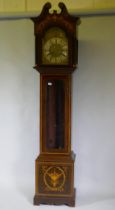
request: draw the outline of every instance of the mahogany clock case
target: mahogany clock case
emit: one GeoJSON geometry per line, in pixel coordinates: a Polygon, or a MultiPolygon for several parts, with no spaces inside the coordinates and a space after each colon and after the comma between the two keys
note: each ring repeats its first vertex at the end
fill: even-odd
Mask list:
{"type": "Polygon", "coordinates": [[[77,29],[76,27],[79,23],[79,17],[76,17],[69,15],[68,11],[63,3],[59,3],[60,13],[55,10],[51,14],[49,11],[51,7],[51,3],[46,3],[43,8],[41,14],[37,17],[31,18],[34,23],[35,43],[35,62],[36,64],[34,68],[40,73],[40,153],[35,162],[35,190],[34,203],[35,205],[44,204],[54,204],[58,205],[62,204],[66,204],[70,206],[75,206],[74,172],[74,166],[75,156],[73,152],[71,152],[71,74],[75,69],[77,65],[78,51],[77,29]]]}

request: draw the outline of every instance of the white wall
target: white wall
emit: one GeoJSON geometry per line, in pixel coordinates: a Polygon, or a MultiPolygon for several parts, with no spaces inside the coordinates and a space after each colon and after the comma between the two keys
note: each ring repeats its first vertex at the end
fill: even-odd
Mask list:
{"type": "Polygon", "coordinates": [[[89,17],[83,19],[81,24],[79,27],[79,66],[78,71],[75,72],[73,76],[73,126],[72,133],[74,149],[77,155],[76,160],[76,183],[78,191],[78,195],[91,193],[104,194],[107,196],[113,195],[115,196],[115,129],[115,24],[115,17],[89,17]]]}
{"type": "Polygon", "coordinates": [[[37,149],[37,136],[38,131],[36,131],[36,112],[35,83],[36,77],[38,80],[38,90],[39,88],[39,77],[33,69],[32,66],[34,66],[34,36],[33,25],[32,21],[28,20],[17,20],[13,21],[1,21],[0,24],[0,167],[1,171],[0,176],[0,186],[6,186],[24,188],[23,182],[29,182],[34,184],[34,161],[36,157],[37,149]]]}
{"type": "MultiPolygon", "coordinates": [[[[115,29],[114,25],[115,21],[115,17],[95,17],[82,18],[82,22],[79,28],[79,69],[73,73],[73,99],[72,142],[73,148],[76,153],[75,176],[75,184],[77,187],[78,198],[90,194],[101,194],[107,196],[111,196],[115,195],[115,183],[114,179],[115,175],[115,154],[114,150],[115,144],[115,81],[115,29]]],[[[33,23],[29,20],[17,20],[13,21],[1,21],[0,24],[0,173],[0,190],[9,187],[17,189],[19,192],[31,197],[31,200],[34,193],[34,161],[38,153],[39,147],[39,75],[32,67],[34,64],[34,38],[33,23]]]]}

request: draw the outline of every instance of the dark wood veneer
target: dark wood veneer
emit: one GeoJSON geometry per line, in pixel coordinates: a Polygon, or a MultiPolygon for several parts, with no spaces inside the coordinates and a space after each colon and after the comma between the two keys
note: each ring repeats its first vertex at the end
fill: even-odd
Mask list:
{"type": "Polygon", "coordinates": [[[75,156],[73,152],[71,152],[71,73],[76,69],[78,60],[78,42],[77,38],[76,27],[80,22],[79,17],[70,16],[65,6],[63,3],[59,3],[59,6],[62,12],[58,13],[55,9],[52,14],[49,11],[51,7],[51,3],[46,3],[43,8],[41,14],[37,17],[31,18],[34,23],[35,43],[35,68],[40,74],[40,153],[38,157],[35,162],[35,168],[36,172],[35,177],[36,179],[35,184],[35,188],[34,205],[47,204],[51,204],[58,205],[65,204],[71,206],[75,206],[75,200],[74,177],[74,166],[75,156]],[[66,50],[68,50],[67,53],[66,62],[58,63],[58,65],[50,63],[50,59],[44,65],[43,60],[43,44],[45,39],[47,31],[53,27],[60,28],[56,31],[63,31],[67,40],[66,50]]]}

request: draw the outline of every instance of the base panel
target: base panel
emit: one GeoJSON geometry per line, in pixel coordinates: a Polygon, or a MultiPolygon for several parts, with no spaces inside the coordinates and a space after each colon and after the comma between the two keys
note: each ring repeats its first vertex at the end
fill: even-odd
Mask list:
{"type": "Polygon", "coordinates": [[[68,197],[63,196],[59,197],[55,196],[57,197],[51,196],[35,195],[34,198],[34,205],[46,204],[51,205],[67,205],[71,207],[75,207],[75,203],[76,189],[74,189],[74,192],[72,196],[70,197],[66,196],[68,197]]]}

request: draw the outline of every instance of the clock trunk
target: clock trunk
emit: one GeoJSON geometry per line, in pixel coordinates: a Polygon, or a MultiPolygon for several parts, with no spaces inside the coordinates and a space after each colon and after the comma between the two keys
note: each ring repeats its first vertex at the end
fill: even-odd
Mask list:
{"type": "MultiPolygon", "coordinates": [[[[40,108],[41,116],[41,135],[40,133],[41,139],[41,144],[40,149],[41,147],[41,153],[48,153],[59,154],[63,154],[67,155],[70,154],[71,149],[70,142],[70,134],[71,114],[70,110],[71,96],[71,75],[50,75],[42,74],[40,78],[41,83],[40,88],[41,86],[40,94],[40,98],[41,104],[40,108]]],[[[55,72],[55,67],[54,70],[55,72]]]]}

